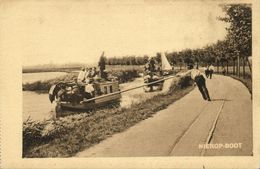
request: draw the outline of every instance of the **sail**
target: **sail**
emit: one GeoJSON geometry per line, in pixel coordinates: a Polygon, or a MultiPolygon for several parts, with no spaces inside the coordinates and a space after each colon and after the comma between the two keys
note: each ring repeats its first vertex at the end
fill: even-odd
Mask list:
{"type": "Polygon", "coordinates": [[[168,59],[167,59],[165,54],[163,51],[161,54],[162,69],[163,70],[172,70],[172,68],[169,62],[168,63],[168,59]]]}

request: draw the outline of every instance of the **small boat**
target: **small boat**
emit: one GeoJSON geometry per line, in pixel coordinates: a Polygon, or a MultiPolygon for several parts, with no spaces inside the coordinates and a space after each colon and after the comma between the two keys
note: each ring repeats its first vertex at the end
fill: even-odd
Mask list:
{"type": "Polygon", "coordinates": [[[173,68],[170,64],[164,52],[162,52],[161,55],[161,63],[162,67],[161,65],[162,74],[165,76],[172,74],[173,74],[173,68]]]}
{"type": "Polygon", "coordinates": [[[145,76],[144,77],[144,83],[147,84],[147,85],[143,87],[144,91],[146,92],[159,91],[163,89],[164,80],[162,79],[164,79],[162,75],[161,77],[158,73],[151,73],[151,72],[145,76]]]}
{"type": "Polygon", "coordinates": [[[159,90],[159,91],[163,89],[164,79],[163,81],[164,77],[165,76],[170,74],[170,70],[172,70],[172,68],[167,59],[164,53],[160,53],[161,57],[161,63],[159,64],[154,57],[150,57],[146,65],[145,64],[144,82],[144,83],[148,85],[144,86],[144,91],[146,92],[150,92],[154,91],[159,90]]]}
{"type": "Polygon", "coordinates": [[[67,83],[61,82],[52,86],[49,91],[49,98],[51,102],[55,102],[56,104],[55,109],[56,113],[62,113],[64,109],[65,110],[70,110],[87,111],[92,110],[97,108],[111,105],[118,104],[120,103],[121,95],[118,81],[102,81],[98,82],[94,82],[93,85],[94,90],[92,96],[86,94],[84,90],[85,88],[88,84],[82,85],[77,84],[73,83],[67,83]]]}

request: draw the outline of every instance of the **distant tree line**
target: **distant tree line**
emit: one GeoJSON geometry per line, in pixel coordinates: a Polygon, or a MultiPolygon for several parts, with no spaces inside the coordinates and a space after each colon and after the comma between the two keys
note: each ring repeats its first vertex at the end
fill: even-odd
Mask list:
{"type": "Polygon", "coordinates": [[[106,64],[109,65],[143,65],[147,62],[149,57],[146,55],[144,56],[128,56],[116,57],[106,58],[106,64]]]}
{"type": "MultiPolygon", "coordinates": [[[[202,65],[214,64],[219,70],[219,66],[226,66],[227,73],[229,66],[233,66],[233,74],[240,76],[240,68],[242,65],[243,72],[243,76],[245,76],[245,65],[249,65],[250,70],[251,72],[251,65],[249,64],[248,57],[252,55],[252,15],[251,4],[225,4],[220,6],[225,13],[225,17],[219,17],[218,20],[229,23],[229,27],[227,29],[227,35],[224,40],[211,44],[199,49],[187,49],[177,52],[177,51],[166,53],[166,56],[172,65],[176,66],[180,66],[180,70],[184,66],[191,63],[197,66],[202,65]]],[[[143,56],[130,56],[116,57],[106,58],[106,64],[111,65],[142,65],[146,63],[148,59],[147,55],[143,56]]],[[[155,56],[158,60],[160,55],[158,52],[155,56]]]]}

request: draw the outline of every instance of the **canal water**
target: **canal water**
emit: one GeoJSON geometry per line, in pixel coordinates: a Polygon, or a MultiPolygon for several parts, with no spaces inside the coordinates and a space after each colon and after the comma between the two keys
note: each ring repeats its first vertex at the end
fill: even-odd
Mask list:
{"type": "Polygon", "coordinates": [[[28,83],[32,83],[38,81],[44,81],[52,79],[63,76],[67,74],[66,72],[40,72],[38,73],[23,73],[22,76],[22,80],[23,84],[28,83]]]}
{"type": "MultiPolygon", "coordinates": [[[[48,94],[43,94],[35,92],[25,91],[23,91],[23,119],[24,121],[30,118],[30,119],[40,121],[53,118],[54,116],[54,111],[55,104],[51,104],[48,97],[48,94]]],[[[166,80],[162,91],[150,92],[144,92],[143,88],[139,88],[125,93],[122,93],[122,96],[120,106],[123,107],[129,107],[131,104],[140,102],[150,98],[160,93],[167,92],[169,88],[172,81],[173,80],[166,80]]],[[[134,87],[139,86],[143,84],[143,78],[137,78],[133,81],[128,83],[120,84],[120,88],[121,90],[128,89],[134,87]]],[[[39,79],[35,78],[36,82],[39,79]]]]}

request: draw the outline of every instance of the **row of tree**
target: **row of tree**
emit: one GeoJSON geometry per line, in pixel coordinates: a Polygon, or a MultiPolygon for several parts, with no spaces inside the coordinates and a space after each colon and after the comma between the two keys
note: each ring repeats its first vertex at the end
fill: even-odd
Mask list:
{"type": "Polygon", "coordinates": [[[149,57],[146,55],[144,56],[129,56],[117,57],[107,58],[106,60],[106,64],[111,65],[143,65],[147,62],[149,57]]]}
{"type": "MultiPolygon", "coordinates": [[[[187,49],[177,52],[166,53],[166,56],[172,65],[183,67],[181,66],[189,64],[203,65],[214,64],[219,70],[219,66],[226,66],[227,73],[229,66],[233,65],[233,74],[240,76],[240,67],[242,64],[243,72],[243,76],[245,76],[245,65],[249,65],[250,70],[251,72],[251,65],[249,64],[248,57],[252,55],[252,12],[250,4],[224,4],[226,5],[221,5],[221,7],[225,13],[225,17],[219,17],[218,20],[229,23],[230,27],[226,28],[227,34],[225,40],[219,41],[213,44],[204,47],[199,49],[187,49]]],[[[148,59],[148,56],[125,56],[121,57],[104,58],[107,65],[142,65],[146,63],[148,59]]],[[[158,60],[160,55],[158,52],[155,56],[158,60]]]]}

